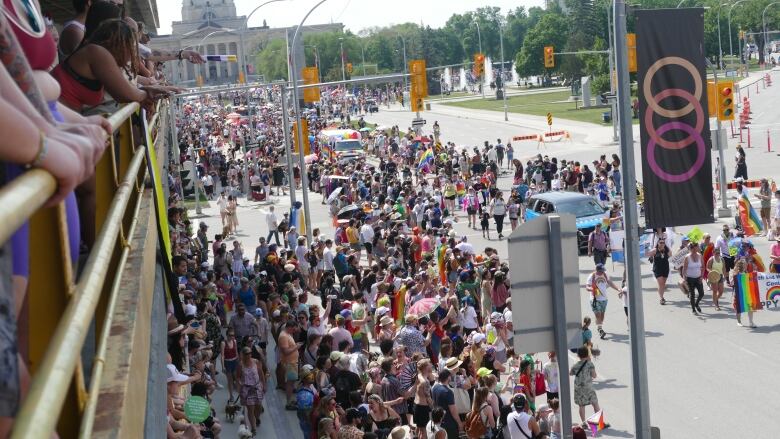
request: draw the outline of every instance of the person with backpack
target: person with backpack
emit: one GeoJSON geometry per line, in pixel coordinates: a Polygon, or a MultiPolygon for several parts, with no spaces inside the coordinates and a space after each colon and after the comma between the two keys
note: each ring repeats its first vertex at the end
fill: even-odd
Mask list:
{"type": "Polygon", "coordinates": [[[515,394],[511,401],[514,411],[508,414],[507,419],[507,426],[511,439],[533,439],[541,432],[537,422],[531,412],[524,394],[515,394]]]}
{"type": "Polygon", "coordinates": [[[479,387],[474,393],[474,395],[471,412],[467,416],[464,425],[465,431],[469,439],[474,439],[491,438],[493,432],[496,427],[496,421],[494,417],[493,411],[487,401],[487,397],[490,390],[486,387],[479,387]]]}

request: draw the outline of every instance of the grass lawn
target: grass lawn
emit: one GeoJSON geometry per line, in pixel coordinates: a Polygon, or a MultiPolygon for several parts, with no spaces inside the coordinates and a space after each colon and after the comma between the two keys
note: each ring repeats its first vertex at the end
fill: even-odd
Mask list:
{"type": "MultiPolygon", "coordinates": [[[[557,118],[594,123],[602,125],[609,125],[602,122],[602,113],[608,111],[610,108],[576,109],[576,102],[566,102],[570,95],[570,91],[555,91],[555,92],[532,94],[507,97],[508,112],[544,116],[550,111],[553,115],[554,120],[557,118]]],[[[491,98],[445,103],[443,104],[472,109],[503,111],[503,101],[491,98]]]]}

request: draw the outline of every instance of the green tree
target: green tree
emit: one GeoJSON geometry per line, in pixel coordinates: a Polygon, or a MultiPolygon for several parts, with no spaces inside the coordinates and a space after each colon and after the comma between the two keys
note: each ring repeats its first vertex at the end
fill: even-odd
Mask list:
{"type": "MultiPolygon", "coordinates": [[[[553,46],[559,51],[566,43],[567,35],[560,30],[567,29],[569,25],[569,20],[563,15],[556,13],[549,13],[542,16],[540,20],[528,31],[523,42],[522,48],[516,58],[516,71],[521,76],[541,75],[549,71],[544,67],[543,58],[543,50],[545,46],[553,46]]],[[[560,59],[556,56],[556,70],[560,59]]]]}
{"type": "Polygon", "coordinates": [[[263,75],[267,81],[280,80],[288,80],[287,60],[286,47],[284,40],[278,39],[269,42],[255,57],[255,63],[256,71],[263,75]]]}

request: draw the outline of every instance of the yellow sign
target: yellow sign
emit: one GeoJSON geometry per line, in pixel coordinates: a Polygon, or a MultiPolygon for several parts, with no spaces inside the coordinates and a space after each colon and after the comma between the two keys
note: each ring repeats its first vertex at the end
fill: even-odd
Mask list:
{"type": "Polygon", "coordinates": [[[552,46],[545,46],[543,56],[544,54],[544,67],[547,68],[554,68],[555,64],[554,57],[554,47],[552,46]]]}
{"type": "Polygon", "coordinates": [[[347,63],[346,65],[346,69],[347,73],[352,74],[353,70],[353,64],[351,63],[347,63]]]}
{"type": "Polygon", "coordinates": [[[411,102],[411,108],[413,112],[419,112],[424,111],[424,100],[422,97],[412,94],[410,98],[411,102]]]}
{"type": "MultiPolygon", "coordinates": [[[[305,85],[317,84],[319,82],[318,78],[319,76],[317,67],[305,67],[300,71],[305,85]]],[[[319,87],[309,87],[303,89],[303,94],[304,102],[309,103],[315,103],[320,101],[320,91],[319,87]]]]}
{"type": "Polygon", "coordinates": [[[714,80],[708,80],[707,85],[708,114],[709,117],[715,117],[717,113],[717,91],[716,86],[714,80]]]}
{"type": "Polygon", "coordinates": [[[626,36],[628,60],[628,72],[634,73],[638,71],[637,65],[636,42],[636,33],[627,33],[626,36]]]}
{"type": "MultiPolygon", "coordinates": [[[[304,156],[309,155],[310,153],[309,132],[308,127],[308,123],[306,119],[302,119],[301,122],[304,150],[304,156]]],[[[294,147],[294,153],[298,154],[300,150],[299,148],[300,140],[298,136],[297,121],[292,124],[294,147]]]]}
{"type": "Polygon", "coordinates": [[[414,60],[410,61],[408,67],[409,67],[411,87],[410,94],[417,97],[424,98],[428,96],[428,90],[425,60],[419,59],[421,60],[414,60]]]}
{"type": "Polygon", "coordinates": [[[547,122],[548,126],[550,126],[552,125],[553,117],[552,113],[547,112],[547,122]]]}

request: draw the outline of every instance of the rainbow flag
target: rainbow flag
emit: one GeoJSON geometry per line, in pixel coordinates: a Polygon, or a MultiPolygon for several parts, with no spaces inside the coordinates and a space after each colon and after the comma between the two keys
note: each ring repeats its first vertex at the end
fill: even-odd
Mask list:
{"type": "Polygon", "coordinates": [[[404,307],[405,309],[406,288],[405,283],[393,297],[392,307],[391,311],[393,319],[399,326],[404,324],[405,314],[404,307]]]}
{"type": "Polygon", "coordinates": [[[741,313],[758,310],[762,308],[758,285],[756,278],[756,272],[750,273],[741,273],[735,276],[734,289],[735,300],[736,304],[735,309],[736,313],[741,313]]]}
{"type": "Polygon", "coordinates": [[[747,197],[743,195],[738,199],[738,206],[739,216],[742,228],[746,236],[756,235],[763,230],[761,219],[751,205],[747,197]]]}
{"type": "Polygon", "coordinates": [[[434,154],[431,148],[429,148],[420,156],[418,164],[418,169],[421,169],[434,163],[434,154]]]}
{"type": "Polygon", "coordinates": [[[606,428],[606,424],[604,419],[603,410],[600,410],[593,415],[587,419],[587,424],[590,426],[593,437],[596,437],[598,432],[606,428]]]}

